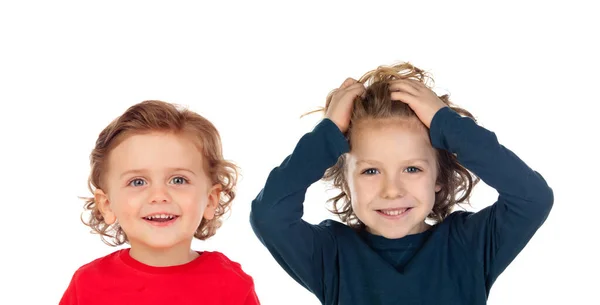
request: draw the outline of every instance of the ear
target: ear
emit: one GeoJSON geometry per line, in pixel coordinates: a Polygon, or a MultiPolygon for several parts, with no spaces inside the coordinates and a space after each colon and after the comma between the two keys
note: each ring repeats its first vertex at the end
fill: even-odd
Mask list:
{"type": "Polygon", "coordinates": [[[207,204],[205,208],[203,217],[208,220],[212,220],[215,216],[216,211],[219,205],[222,189],[222,185],[220,184],[214,184],[209,191],[208,196],[207,204]]]}
{"type": "Polygon", "coordinates": [[[94,192],[94,196],[96,204],[100,212],[103,217],[106,224],[111,225],[115,223],[116,217],[113,211],[112,211],[108,197],[104,191],[100,189],[96,189],[94,192]]]}
{"type": "Polygon", "coordinates": [[[436,193],[440,191],[442,188],[443,187],[439,184],[436,184],[435,187],[435,191],[436,193]]]}

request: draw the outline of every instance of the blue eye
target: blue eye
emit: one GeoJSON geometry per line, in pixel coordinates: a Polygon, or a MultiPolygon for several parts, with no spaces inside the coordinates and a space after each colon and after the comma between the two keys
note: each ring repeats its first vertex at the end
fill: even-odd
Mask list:
{"type": "Polygon", "coordinates": [[[130,180],[129,185],[132,186],[136,187],[145,185],[146,182],[144,180],[140,179],[135,179],[131,181],[130,180]]]}
{"type": "Polygon", "coordinates": [[[188,183],[188,180],[182,177],[175,177],[171,180],[173,184],[183,184],[188,183]]]}
{"type": "Polygon", "coordinates": [[[380,172],[376,169],[374,168],[370,168],[365,170],[361,173],[363,174],[370,175],[374,175],[379,173],[380,172]]]}
{"type": "Polygon", "coordinates": [[[421,171],[422,170],[418,168],[413,166],[407,167],[405,171],[409,173],[417,173],[421,171]]]}

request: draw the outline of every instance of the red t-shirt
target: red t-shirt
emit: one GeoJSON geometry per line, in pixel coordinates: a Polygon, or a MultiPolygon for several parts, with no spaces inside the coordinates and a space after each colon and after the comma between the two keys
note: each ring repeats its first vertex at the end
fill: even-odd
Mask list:
{"type": "Polygon", "coordinates": [[[240,264],[231,261],[223,253],[205,251],[196,259],[186,264],[167,267],[153,267],[134,260],[129,254],[129,249],[123,249],[93,261],[79,268],[74,274],[70,283],[61,300],[59,305],[91,305],[98,304],[105,305],[109,304],[113,305],[124,304],[129,305],[176,304],[180,305],[191,304],[234,304],[251,305],[260,304],[254,289],[253,279],[242,271],[240,264]]]}

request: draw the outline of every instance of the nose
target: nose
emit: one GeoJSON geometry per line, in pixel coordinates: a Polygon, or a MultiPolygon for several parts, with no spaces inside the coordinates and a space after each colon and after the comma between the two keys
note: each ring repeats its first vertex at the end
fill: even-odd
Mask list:
{"type": "Polygon", "coordinates": [[[151,188],[150,198],[150,202],[153,203],[166,203],[171,202],[171,197],[167,188],[163,185],[156,185],[151,188]]]}
{"type": "Polygon", "coordinates": [[[394,176],[390,176],[385,179],[383,183],[381,197],[385,199],[394,199],[405,196],[405,188],[403,182],[398,178],[394,176]]]}

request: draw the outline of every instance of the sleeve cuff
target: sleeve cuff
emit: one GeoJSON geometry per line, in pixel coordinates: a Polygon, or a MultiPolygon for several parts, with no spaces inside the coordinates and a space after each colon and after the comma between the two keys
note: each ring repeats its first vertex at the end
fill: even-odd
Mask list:
{"type": "Polygon", "coordinates": [[[328,149],[334,156],[334,157],[338,157],[343,154],[349,152],[349,145],[347,140],[344,135],[333,121],[325,117],[314,129],[312,132],[322,134],[326,140],[328,149]]]}
{"type": "Polygon", "coordinates": [[[430,135],[432,146],[439,149],[449,150],[448,144],[443,133],[448,131],[449,126],[453,120],[460,119],[461,117],[460,115],[449,107],[446,106],[437,111],[432,119],[430,127],[430,135]]]}

